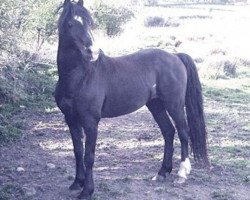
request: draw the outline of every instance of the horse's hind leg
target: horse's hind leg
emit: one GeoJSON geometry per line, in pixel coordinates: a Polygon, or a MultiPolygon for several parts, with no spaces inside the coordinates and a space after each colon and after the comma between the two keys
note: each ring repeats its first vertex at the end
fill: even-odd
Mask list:
{"type": "Polygon", "coordinates": [[[161,179],[166,178],[166,172],[170,173],[172,170],[172,166],[173,148],[173,144],[175,129],[165,109],[161,100],[159,99],[154,99],[147,103],[147,106],[149,110],[152,114],[160,129],[164,138],[165,143],[164,152],[164,156],[161,168],[158,173],[158,175],[153,179],[161,179]]]}
{"type": "Polygon", "coordinates": [[[65,116],[66,124],[67,122],[70,131],[73,143],[74,148],[74,152],[76,163],[76,174],[75,179],[73,183],[69,188],[71,189],[69,190],[77,190],[82,188],[84,184],[84,174],[85,174],[83,162],[83,133],[81,125],[78,123],[76,119],[70,116],[65,116]]]}
{"type": "Polygon", "coordinates": [[[180,167],[178,173],[179,178],[177,181],[177,182],[182,183],[187,179],[187,175],[189,174],[191,170],[191,165],[188,156],[188,126],[185,117],[184,107],[178,106],[177,105],[167,110],[174,121],[178,134],[181,144],[181,162],[180,167]]]}

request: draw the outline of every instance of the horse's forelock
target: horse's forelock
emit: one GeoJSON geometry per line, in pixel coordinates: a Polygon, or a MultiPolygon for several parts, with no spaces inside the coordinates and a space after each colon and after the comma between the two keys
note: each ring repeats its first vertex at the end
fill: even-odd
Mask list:
{"type": "Polygon", "coordinates": [[[80,6],[76,4],[73,6],[75,10],[75,14],[79,15],[80,16],[85,20],[87,21],[88,25],[92,27],[94,23],[93,24],[93,20],[89,11],[84,7],[80,6]]]}
{"type": "Polygon", "coordinates": [[[78,5],[80,4],[70,2],[70,3],[65,4],[62,6],[60,7],[63,7],[63,11],[59,20],[59,25],[68,17],[69,11],[72,18],[73,17],[76,15],[77,15],[83,18],[83,20],[86,20],[87,24],[91,27],[92,27],[94,23],[90,13],[85,7],[78,5]]]}

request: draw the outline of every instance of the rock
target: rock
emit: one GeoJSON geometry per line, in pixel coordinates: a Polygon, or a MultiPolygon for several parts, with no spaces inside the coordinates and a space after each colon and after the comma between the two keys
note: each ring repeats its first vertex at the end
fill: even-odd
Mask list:
{"type": "Polygon", "coordinates": [[[26,107],[27,106],[23,105],[18,106],[23,109],[26,108],[26,107]]]}
{"type": "Polygon", "coordinates": [[[138,141],[144,140],[147,141],[151,140],[153,137],[153,136],[147,133],[144,133],[140,134],[137,138],[138,141]]]}
{"type": "Polygon", "coordinates": [[[23,187],[23,190],[26,196],[32,196],[36,195],[37,192],[36,191],[34,187],[30,187],[26,186],[27,187],[23,187]]]}
{"type": "Polygon", "coordinates": [[[180,177],[178,177],[174,182],[174,183],[177,187],[178,183],[180,185],[185,183],[186,182],[186,178],[180,177]]]}
{"type": "Polygon", "coordinates": [[[46,167],[47,165],[47,168],[51,169],[55,169],[57,167],[55,165],[51,163],[47,163],[46,167]]]}
{"type": "Polygon", "coordinates": [[[17,167],[17,172],[24,172],[26,170],[22,167],[17,167]]]}
{"type": "Polygon", "coordinates": [[[153,189],[155,190],[154,191],[158,193],[162,193],[164,191],[164,187],[157,187],[153,189]]]}
{"type": "Polygon", "coordinates": [[[66,178],[71,181],[75,179],[76,178],[72,175],[70,175],[66,178]]]}

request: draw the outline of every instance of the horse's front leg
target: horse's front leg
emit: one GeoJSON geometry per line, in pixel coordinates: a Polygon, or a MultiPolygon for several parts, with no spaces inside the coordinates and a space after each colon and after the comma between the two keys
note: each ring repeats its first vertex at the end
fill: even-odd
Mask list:
{"type": "Polygon", "coordinates": [[[94,191],[93,169],[93,168],[95,156],[95,152],[97,136],[97,129],[99,120],[97,120],[90,118],[91,119],[86,119],[83,124],[84,130],[86,136],[85,147],[85,151],[84,162],[86,170],[85,173],[85,179],[84,186],[83,190],[79,196],[80,199],[91,199],[91,197],[94,191]]]}
{"type": "Polygon", "coordinates": [[[74,152],[76,163],[76,173],[74,182],[73,182],[69,188],[71,189],[69,190],[77,190],[82,188],[84,184],[84,180],[85,172],[83,162],[83,133],[81,125],[80,125],[76,119],[68,116],[66,116],[65,118],[66,120],[67,125],[68,124],[71,135],[74,148],[74,152]]]}

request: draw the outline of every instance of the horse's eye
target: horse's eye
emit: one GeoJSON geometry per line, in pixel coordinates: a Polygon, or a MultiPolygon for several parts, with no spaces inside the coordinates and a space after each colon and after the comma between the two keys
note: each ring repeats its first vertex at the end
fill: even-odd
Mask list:
{"type": "Polygon", "coordinates": [[[73,24],[70,20],[70,22],[68,22],[69,29],[70,28],[74,25],[73,24]]]}

